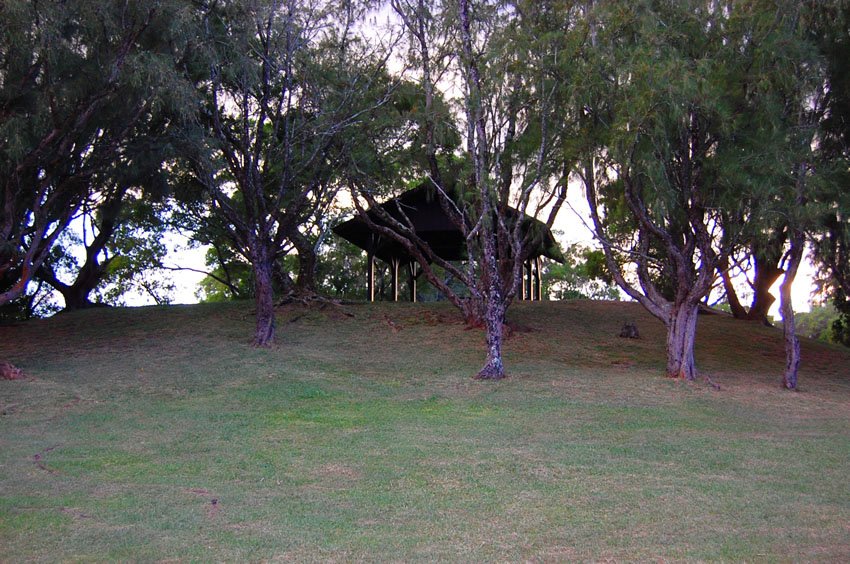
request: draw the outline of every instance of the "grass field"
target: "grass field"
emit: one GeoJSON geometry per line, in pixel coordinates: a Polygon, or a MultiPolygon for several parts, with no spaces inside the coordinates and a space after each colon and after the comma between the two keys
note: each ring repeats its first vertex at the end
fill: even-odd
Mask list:
{"type": "Polygon", "coordinates": [[[505,346],[509,378],[497,383],[471,380],[484,358],[483,334],[465,328],[449,305],[383,304],[304,309],[292,306],[278,311],[279,344],[270,350],[250,349],[251,307],[247,303],[85,311],[0,329],[0,356],[25,369],[26,381],[0,381],[0,561],[49,560],[519,561],[620,560],[850,561],[850,355],[847,350],[805,340],[799,393],[782,392],[779,386],[783,357],[780,331],[715,315],[700,317],[697,366],[723,388],[663,379],[663,327],[632,303],[557,302],[516,304],[508,314],[515,331],[505,346]],[[626,340],[616,337],[624,321],[636,320],[643,339],[626,340]]]}

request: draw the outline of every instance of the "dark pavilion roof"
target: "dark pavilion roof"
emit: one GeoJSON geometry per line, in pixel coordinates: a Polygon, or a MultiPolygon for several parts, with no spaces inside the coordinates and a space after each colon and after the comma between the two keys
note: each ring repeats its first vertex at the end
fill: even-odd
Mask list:
{"type": "MultiPolygon", "coordinates": [[[[382,208],[393,218],[402,221],[403,215],[409,218],[418,236],[428,243],[436,254],[445,260],[453,261],[466,260],[466,244],[462,233],[443,210],[434,189],[423,184],[381,204],[382,208]]],[[[404,262],[412,260],[408,252],[394,239],[374,232],[362,217],[357,216],[334,227],[333,232],[386,262],[396,259],[404,262]]],[[[561,263],[565,259],[549,228],[538,219],[525,215],[522,226],[524,236],[531,235],[529,244],[531,248],[530,258],[544,256],[561,263]]],[[[387,225],[373,209],[368,214],[373,222],[379,225],[387,225]]],[[[509,207],[509,217],[516,218],[519,214],[518,210],[509,207]]]]}

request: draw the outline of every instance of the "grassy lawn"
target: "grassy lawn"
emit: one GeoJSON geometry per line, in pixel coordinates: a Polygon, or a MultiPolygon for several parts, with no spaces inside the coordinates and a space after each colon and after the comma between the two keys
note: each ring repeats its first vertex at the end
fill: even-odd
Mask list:
{"type": "Polygon", "coordinates": [[[30,378],[0,384],[0,560],[437,560],[472,561],[647,560],[850,561],[850,353],[805,340],[799,394],[779,390],[783,359],[781,331],[717,316],[701,316],[696,361],[723,389],[663,379],[663,328],[634,304],[570,302],[517,304],[508,314],[515,330],[507,345],[508,380],[496,383],[470,380],[484,359],[483,334],[465,328],[449,305],[387,304],[280,310],[278,318],[279,344],[271,350],[250,349],[251,307],[246,303],[86,311],[0,329],[0,355],[24,369],[30,378]],[[626,320],[636,320],[642,340],[618,339],[619,329],[626,320]]]}

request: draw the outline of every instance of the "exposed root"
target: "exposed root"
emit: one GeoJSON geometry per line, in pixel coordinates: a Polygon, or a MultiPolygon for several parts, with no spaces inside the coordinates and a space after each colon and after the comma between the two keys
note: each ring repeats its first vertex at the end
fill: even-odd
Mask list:
{"type": "MultiPolygon", "coordinates": [[[[309,308],[316,307],[321,311],[331,308],[342,315],[351,318],[355,318],[354,314],[344,309],[345,302],[341,300],[329,298],[312,292],[291,292],[281,297],[276,303],[274,307],[281,307],[294,304],[309,308]]],[[[292,322],[297,321],[303,314],[289,321],[292,322]]]]}
{"type": "Polygon", "coordinates": [[[721,390],[721,386],[712,380],[709,376],[705,375],[703,377],[706,383],[710,386],[715,390],[719,391],[721,390]]]}
{"type": "Polygon", "coordinates": [[[383,317],[384,321],[392,330],[395,333],[399,332],[400,328],[395,322],[390,319],[388,315],[385,314],[383,317]]]}
{"type": "Polygon", "coordinates": [[[783,377],[783,379],[780,386],[783,390],[790,392],[797,392],[799,391],[797,386],[795,385],[790,385],[783,377]]]}
{"type": "Polygon", "coordinates": [[[49,473],[53,474],[57,473],[56,470],[51,469],[47,467],[44,463],[44,457],[47,453],[56,449],[63,445],[58,444],[51,447],[46,448],[41,451],[33,456],[33,461],[36,466],[40,469],[49,473]]]}
{"type": "Polygon", "coordinates": [[[494,381],[504,379],[506,376],[503,374],[499,374],[488,371],[482,370],[472,378],[478,380],[485,380],[494,381]]]}
{"type": "Polygon", "coordinates": [[[477,380],[500,380],[506,377],[504,370],[491,363],[487,363],[473,378],[477,380]]]}

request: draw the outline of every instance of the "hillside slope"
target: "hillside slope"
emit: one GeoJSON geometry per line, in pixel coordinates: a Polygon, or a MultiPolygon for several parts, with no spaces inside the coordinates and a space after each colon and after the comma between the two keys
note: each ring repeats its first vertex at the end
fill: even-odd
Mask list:
{"type": "Polygon", "coordinates": [[[700,317],[696,365],[723,388],[664,379],[664,328],[635,304],[596,302],[515,303],[508,316],[514,332],[506,344],[507,380],[484,383],[470,379],[484,359],[483,333],[467,329],[447,304],[367,304],[305,308],[286,305],[278,314],[279,343],[268,351],[250,348],[251,305],[242,303],[81,311],[0,329],[0,356],[22,367],[28,378],[0,383],[0,543],[8,560],[164,560],[504,560],[645,559],[850,561],[850,351],[805,340],[799,393],[783,392],[779,385],[783,361],[781,331],[716,315],[700,317]],[[617,337],[624,321],[635,321],[643,338],[633,341],[617,337]]]}
{"type": "MultiPolygon", "coordinates": [[[[251,334],[251,306],[247,303],[184,306],[100,309],[61,314],[50,319],[0,327],[0,358],[6,358],[35,375],[45,370],[48,377],[50,363],[74,359],[108,368],[107,357],[141,352],[143,361],[156,361],[145,356],[150,349],[174,352],[178,357],[208,346],[213,353],[222,352],[224,358],[206,354],[210,363],[226,362],[234,347],[244,353],[251,334]]],[[[278,311],[279,342],[273,351],[259,354],[315,358],[326,353],[331,364],[335,353],[346,351],[357,357],[365,356],[371,366],[388,370],[410,358],[446,364],[448,354],[456,376],[471,374],[484,354],[483,333],[464,327],[454,309],[446,304],[383,304],[379,303],[321,307],[283,306],[278,311]]],[[[514,330],[505,347],[510,374],[518,378],[531,372],[585,369],[636,368],[650,372],[664,368],[664,327],[635,303],[575,301],[569,302],[516,303],[509,312],[509,324],[514,330]],[[619,338],[619,330],[626,321],[636,322],[641,334],[639,341],[619,338]]],[[[731,386],[763,383],[770,386],[779,381],[784,361],[780,330],[733,319],[722,314],[700,316],[696,354],[699,370],[731,386]]],[[[801,378],[804,389],[816,382],[829,383],[834,376],[850,375],[850,350],[804,339],[801,378]]],[[[97,373],[102,377],[123,377],[127,373],[116,374],[97,373]]]]}

